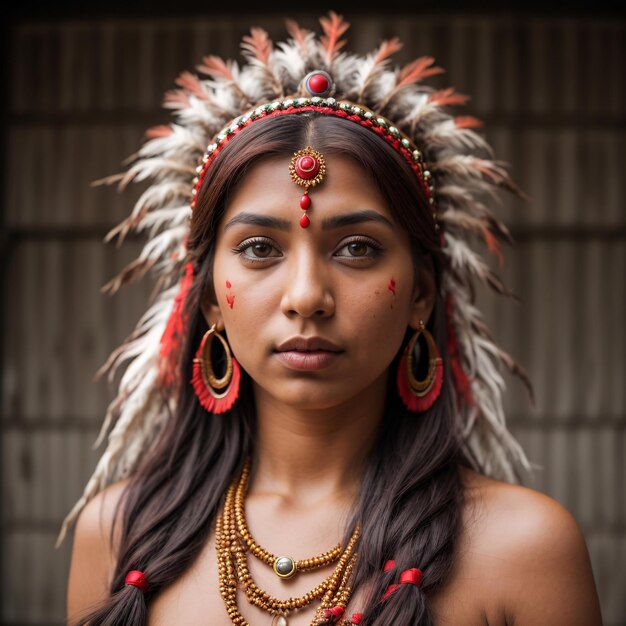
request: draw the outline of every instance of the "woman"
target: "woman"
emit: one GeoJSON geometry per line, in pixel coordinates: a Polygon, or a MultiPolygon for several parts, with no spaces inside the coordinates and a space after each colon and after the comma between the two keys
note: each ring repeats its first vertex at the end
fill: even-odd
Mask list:
{"type": "Polygon", "coordinates": [[[178,123],[155,130],[122,182],[153,176],[154,182],[116,233],[151,228],[152,240],[111,288],[154,267],[162,273],[161,294],[127,343],[112,355],[108,368],[131,359],[100,436],[110,431],[108,449],[63,529],[77,517],[68,590],[69,624],[272,624],[276,626],[313,624],[596,625],[602,622],[585,542],[573,517],[550,497],[511,483],[529,463],[503,423],[501,364],[524,376],[513,360],[494,344],[471,298],[478,279],[505,293],[505,288],[467,243],[477,234],[497,256],[508,231],[482,203],[494,186],[517,190],[474,129],[475,119],[454,117],[443,107],[464,101],[455,91],[432,91],[420,81],[440,71],[422,58],[397,71],[388,67],[388,57],[400,47],[393,39],[365,58],[339,53],[347,24],[333,13],[321,20],[324,36],[320,39],[289,22],[290,38],[275,51],[263,31],[254,28],[242,47],[249,63],[242,69],[208,56],[203,67],[207,81],[184,73],[167,103],[178,110],[178,123]],[[199,162],[193,184],[189,170],[199,162]]]}

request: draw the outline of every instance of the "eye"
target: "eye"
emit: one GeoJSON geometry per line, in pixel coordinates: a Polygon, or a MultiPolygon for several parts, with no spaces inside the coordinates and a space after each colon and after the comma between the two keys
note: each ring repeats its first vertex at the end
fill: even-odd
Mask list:
{"type": "Polygon", "coordinates": [[[239,255],[246,260],[251,261],[261,261],[265,259],[282,256],[271,240],[269,240],[262,238],[254,238],[243,242],[233,249],[233,252],[239,255]]]}
{"type": "Polygon", "coordinates": [[[336,253],[337,256],[351,259],[367,258],[371,259],[377,257],[383,248],[374,240],[364,237],[358,237],[360,238],[355,238],[341,246],[336,253]]]}

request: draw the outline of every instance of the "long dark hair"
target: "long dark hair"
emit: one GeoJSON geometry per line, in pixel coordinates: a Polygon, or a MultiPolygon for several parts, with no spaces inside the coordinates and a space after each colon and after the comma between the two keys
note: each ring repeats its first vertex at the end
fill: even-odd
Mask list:
{"type": "Polygon", "coordinates": [[[188,247],[196,275],[185,305],[187,324],[180,357],[176,410],[167,421],[157,441],[130,480],[116,511],[116,521],[121,520],[120,545],[108,598],[77,624],[118,626],[124,624],[145,625],[149,601],[181,575],[204,547],[228,486],[254,451],[256,422],[251,380],[243,371],[240,398],[227,415],[209,415],[200,406],[190,384],[193,357],[207,326],[199,306],[202,299],[213,293],[212,266],[217,229],[229,197],[251,164],[266,156],[288,155],[310,143],[325,154],[340,153],[357,160],[383,193],[396,220],[410,235],[414,255],[415,281],[422,280],[425,272],[434,272],[438,293],[429,326],[444,360],[444,384],[438,400],[428,411],[418,414],[409,412],[400,400],[395,385],[395,374],[401,352],[410,336],[409,329],[389,370],[385,411],[376,440],[366,459],[360,492],[345,530],[346,542],[357,520],[362,527],[352,589],[367,585],[372,590],[363,609],[362,626],[432,625],[433,621],[427,597],[444,583],[454,561],[463,495],[458,466],[467,464],[461,445],[461,430],[447,358],[447,329],[445,309],[438,284],[442,261],[439,238],[433,226],[432,215],[416,178],[399,153],[368,130],[350,122],[317,114],[299,114],[258,120],[226,145],[207,173],[194,210],[188,247]],[[403,584],[385,602],[380,600],[388,585],[396,580],[399,572],[415,566],[424,571],[421,589],[403,584]],[[145,572],[149,586],[144,598],[137,588],[123,584],[127,571],[137,569],[145,572]],[[388,559],[396,560],[396,569],[383,573],[383,566],[388,559]]]}

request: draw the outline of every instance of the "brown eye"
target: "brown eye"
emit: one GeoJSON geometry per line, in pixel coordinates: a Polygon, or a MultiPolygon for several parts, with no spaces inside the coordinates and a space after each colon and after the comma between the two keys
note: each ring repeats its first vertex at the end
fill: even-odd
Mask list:
{"type": "Polygon", "coordinates": [[[366,259],[374,259],[380,255],[382,248],[375,240],[368,238],[356,238],[351,241],[345,242],[336,252],[337,257],[342,257],[347,260],[366,259]]]}
{"type": "Polygon", "coordinates": [[[349,252],[353,256],[366,256],[367,252],[369,246],[362,242],[356,242],[351,243],[346,246],[349,252]]]}
{"type": "Polygon", "coordinates": [[[263,243],[257,243],[253,245],[248,249],[252,251],[254,256],[259,257],[266,257],[270,255],[272,248],[269,244],[263,243]]]}
{"type": "Polygon", "coordinates": [[[280,252],[272,242],[261,239],[248,239],[232,250],[242,258],[249,262],[259,261],[281,256],[280,252]]]}

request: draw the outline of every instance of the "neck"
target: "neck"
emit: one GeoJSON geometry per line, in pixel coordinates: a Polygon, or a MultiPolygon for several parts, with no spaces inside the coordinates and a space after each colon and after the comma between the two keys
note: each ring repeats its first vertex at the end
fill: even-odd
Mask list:
{"type": "Polygon", "coordinates": [[[358,491],[364,461],[371,448],[384,411],[386,384],[386,375],[363,392],[340,405],[324,409],[304,409],[287,406],[257,387],[255,393],[257,412],[257,439],[250,491],[278,493],[296,503],[300,498],[309,504],[342,498],[353,499],[358,491]]]}

